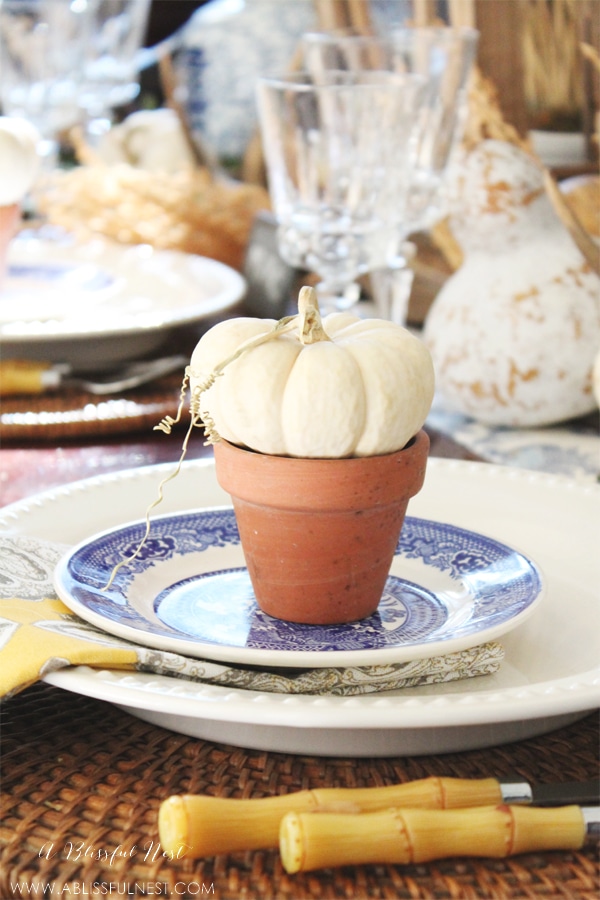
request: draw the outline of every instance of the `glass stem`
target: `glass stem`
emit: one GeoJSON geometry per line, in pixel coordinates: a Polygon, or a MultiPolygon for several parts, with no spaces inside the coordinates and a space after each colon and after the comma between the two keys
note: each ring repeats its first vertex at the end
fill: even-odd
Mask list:
{"type": "Polygon", "coordinates": [[[332,312],[347,311],[356,305],[360,297],[360,287],[355,281],[349,284],[341,283],[335,283],[331,281],[320,281],[316,287],[320,310],[322,315],[326,315],[332,312]]]}
{"type": "Polygon", "coordinates": [[[407,323],[409,302],[414,278],[414,272],[408,265],[399,265],[392,268],[375,270],[370,273],[371,286],[376,316],[393,322],[404,327],[407,323]]]}

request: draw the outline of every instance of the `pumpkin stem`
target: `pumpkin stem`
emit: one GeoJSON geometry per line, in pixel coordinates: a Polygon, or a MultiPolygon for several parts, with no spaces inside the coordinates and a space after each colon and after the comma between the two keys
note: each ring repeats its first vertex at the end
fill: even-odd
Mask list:
{"type": "Polygon", "coordinates": [[[298,303],[299,315],[299,335],[300,339],[303,344],[309,344],[321,341],[331,341],[323,327],[315,289],[309,286],[303,286],[300,291],[298,303]]]}

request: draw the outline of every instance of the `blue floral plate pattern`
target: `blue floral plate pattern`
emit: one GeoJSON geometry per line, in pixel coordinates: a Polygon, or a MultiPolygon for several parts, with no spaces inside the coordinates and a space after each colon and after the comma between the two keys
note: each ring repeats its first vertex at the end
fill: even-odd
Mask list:
{"type": "Polygon", "coordinates": [[[469,648],[513,629],[527,618],[542,598],[542,580],[538,567],[521,553],[489,537],[437,521],[407,517],[377,613],[359,622],[335,626],[305,626],[273,619],[258,609],[244,562],[233,509],[221,508],[168,515],[152,520],[150,536],[135,559],[120,568],[109,589],[105,589],[114,566],[135,552],[145,532],[143,520],[92,537],[65,554],[55,571],[55,585],[58,595],[73,612],[108,632],[147,646],[191,656],[237,663],[277,666],[373,665],[419,659],[469,648]]]}

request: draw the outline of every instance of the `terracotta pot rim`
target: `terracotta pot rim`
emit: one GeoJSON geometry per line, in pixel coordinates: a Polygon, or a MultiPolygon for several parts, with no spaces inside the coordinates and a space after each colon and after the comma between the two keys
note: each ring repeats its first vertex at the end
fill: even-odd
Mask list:
{"type": "Polygon", "coordinates": [[[286,464],[293,463],[312,464],[312,463],[337,465],[344,463],[364,464],[367,460],[386,460],[413,449],[427,439],[424,429],[420,429],[402,448],[388,453],[360,456],[338,457],[302,457],[268,454],[235,444],[221,437],[218,443],[225,445],[232,450],[253,458],[262,458],[266,460],[280,460],[286,464]]]}
{"type": "Polygon", "coordinates": [[[330,459],[271,456],[246,450],[222,441],[214,446],[217,479],[222,487],[235,498],[246,502],[262,504],[281,509],[310,509],[328,511],[347,509],[361,510],[393,504],[418,492],[423,484],[429,447],[429,436],[422,430],[401,450],[378,456],[330,459]]]}

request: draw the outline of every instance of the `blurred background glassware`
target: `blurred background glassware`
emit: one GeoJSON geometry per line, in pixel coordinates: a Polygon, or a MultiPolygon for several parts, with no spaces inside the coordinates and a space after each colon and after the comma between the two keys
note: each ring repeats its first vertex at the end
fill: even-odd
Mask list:
{"type": "Polygon", "coordinates": [[[91,143],[111,126],[114,108],[133,101],[139,92],[140,49],[145,34],[151,0],[0,0],[0,102],[5,115],[26,118],[37,127],[42,137],[42,154],[48,168],[56,163],[60,140],[73,126],[81,125],[91,143]]]}
{"type": "Polygon", "coordinates": [[[85,24],[86,34],[83,56],[83,75],[78,93],[78,104],[84,112],[88,139],[93,143],[111,128],[115,109],[131,103],[140,93],[139,70],[142,57],[140,52],[147,29],[150,10],[151,0],[77,0],[71,4],[85,7],[85,24]]]}
{"type": "Polygon", "coordinates": [[[419,73],[426,81],[420,113],[421,123],[418,142],[414,148],[415,165],[404,216],[400,223],[401,235],[405,242],[403,254],[399,254],[391,268],[373,271],[370,277],[377,313],[404,324],[412,282],[412,273],[408,264],[414,251],[405,239],[412,233],[430,228],[445,215],[445,188],[454,153],[460,143],[467,111],[467,84],[476,56],[478,31],[467,28],[435,27],[393,28],[387,36],[375,35],[360,35],[336,32],[314,32],[303,34],[301,43],[303,63],[318,81],[330,70],[342,70],[356,72],[375,69],[401,73],[419,73]]]}
{"type": "Polygon", "coordinates": [[[356,278],[371,270],[391,266],[400,252],[400,224],[407,215],[406,204],[413,173],[423,82],[420,76],[385,72],[325,72],[317,84],[307,72],[258,79],[258,108],[269,187],[278,226],[278,246],[280,254],[291,266],[312,270],[320,279],[317,290],[323,312],[352,308],[360,296],[356,278]]]}
{"type": "Polygon", "coordinates": [[[37,128],[41,136],[40,154],[49,165],[53,164],[56,157],[59,135],[79,121],[78,92],[81,79],[85,26],[85,4],[58,2],[54,0],[0,0],[0,101],[4,115],[27,119],[37,128]]]}
{"type": "Polygon", "coordinates": [[[407,233],[430,227],[445,214],[444,186],[452,155],[461,138],[467,111],[467,84],[477,51],[478,31],[468,28],[434,27],[406,27],[392,30],[388,37],[317,32],[302,35],[303,66],[317,78],[328,70],[364,71],[370,69],[387,70],[399,73],[418,73],[426,79],[426,87],[420,112],[424,122],[417,151],[416,177],[411,192],[407,233]]]}

